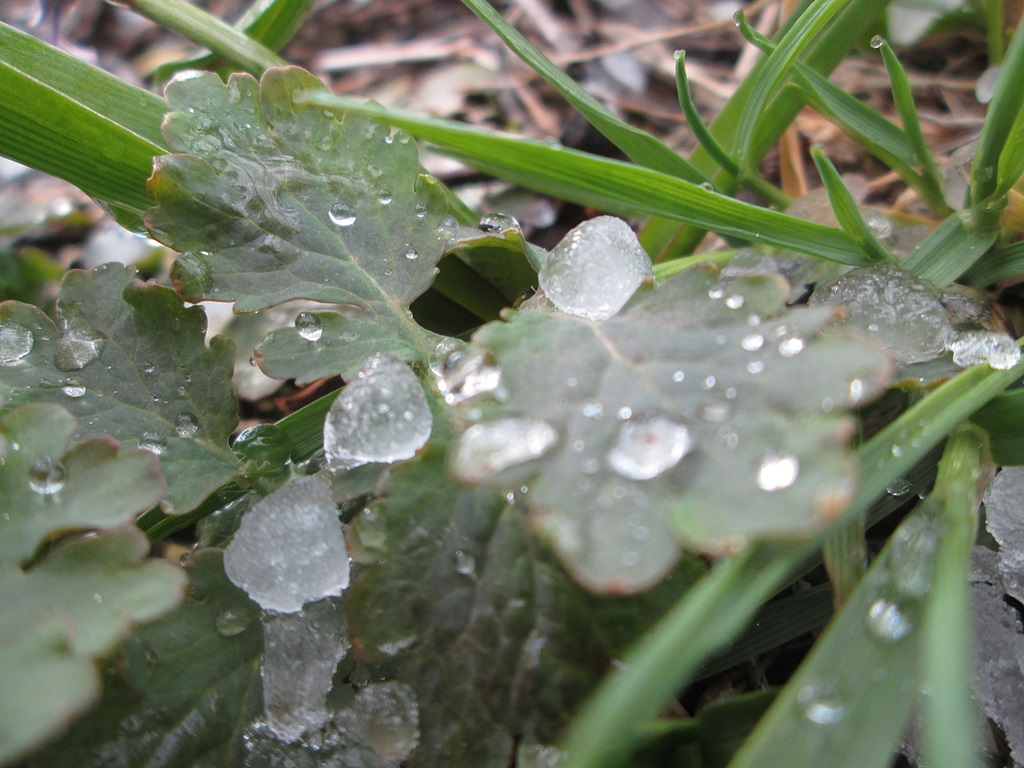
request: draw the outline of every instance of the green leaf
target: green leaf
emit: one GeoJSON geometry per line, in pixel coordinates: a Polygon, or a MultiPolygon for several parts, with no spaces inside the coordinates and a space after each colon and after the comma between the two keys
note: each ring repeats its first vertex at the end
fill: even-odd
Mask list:
{"type": "Polygon", "coordinates": [[[1019,87],[1024,68],[1024,34],[1015,31],[1001,66],[1001,70],[979,139],[971,169],[971,205],[983,205],[1007,193],[1024,169],[1024,152],[1020,138],[1024,125],[1021,115],[1024,110],[1024,90],[1019,87]]]}
{"type": "Polygon", "coordinates": [[[940,287],[946,286],[969,269],[985,255],[999,235],[996,229],[980,228],[975,225],[969,212],[963,211],[949,216],[908,254],[901,262],[901,266],[940,287]]]}
{"type": "Polygon", "coordinates": [[[146,451],[132,450],[119,453],[117,444],[111,440],[99,438],[71,445],[77,422],[68,411],[56,405],[38,404],[16,408],[0,417],[0,508],[5,509],[3,535],[0,539],[0,563],[21,564],[30,560],[41,543],[57,535],[87,529],[120,527],[131,523],[135,516],[159,502],[167,490],[156,457],[146,451]]]}
{"type": "Polygon", "coordinates": [[[0,22],[0,101],[6,106],[0,112],[0,154],[69,181],[110,206],[137,219],[152,203],[145,191],[145,181],[152,169],[152,158],[167,151],[159,129],[165,108],[163,100],[0,22]]]}
{"type": "MultiPolygon", "coordinates": [[[[545,312],[520,312],[507,322],[487,325],[472,338],[502,370],[501,401],[485,408],[483,420],[463,431],[451,469],[460,480],[500,486],[529,485],[525,498],[533,526],[548,539],[574,577],[592,590],[632,593],[659,581],[677,560],[681,544],[704,551],[728,552],[755,538],[806,535],[820,529],[848,503],[858,466],[846,446],[852,425],[842,411],[881,390],[888,374],[888,363],[876,349],[836,333],[822,334],[835,318],[831,311],[785,309],[788,285],[775,275],[720,281],[716,268],[702,265],[665,280],[658,288],[643,290],[616,316],[601,323],[545,312]],[[525,427],[539,447],[530,455],[506,458],[502,447],[525,427]]],[[[468,412],[481,406],[472,400],[462,407],[468,412]]]]}
{"type": "Polygon", "coordinates": [[[144,535],[130,529],[62,543],[26,572],[10,562],[0,566],[0,609],[5,617],[0,633],[0,670],[5,682],[0,714],[0,763],[16,759],[63,730],[71,718],[77,716],[100,696],[100,681],[93,661],[111,650],[135,622],[150,620],[174,606],[180,599],[184,581],[181,571],[168,563],[142,561],[148,549],[144,535]]]}
{"type": "Polygon", "coordinates": [[[193,555],[188,566],[190,581],[188,597],[178,609],[139,630],[125,643],[117,663],[104,670],[104,698],[99,707],[72,726],[67,735],[37,756],[30,765],[51,768],[163,765],[172,768],[238,766],[244,762],[243,730],[262,709],[259,661],[264,645],[258,607],[224,576],[221,551],[203,550],[193,555]]]}
{"type": "Polygon", "coordinates": [[[811,151],[812,157],[827,192],[831,206],[839,223],[848,234],[863,247],[865,251],[876,261],[891,261],[892,257],[877,239],[871,229],[865,221],[852,194],[845,184],[839,173],[820,147],[814,147],[811,151]]]}
{"type": "Polygon", "coordinates": [[[971,417],[972,422],[985,430],[988,436],[988,448],[998,466],[1024,465],[1024,389],[1018,389],[1003,394],[993,399],[971,417]]]}
{"type": "Polygon", "coordinates": [[[178,290],[190,300],[234,301],[236,312],[251,312],[297,298],[352,305],[354,310],[393,336],[398,344],[418,349],[422,358],[433,345],[433,335],[424,332],[408,317],[408,305],[428,289],[448,239],[444,194],[435,178],[420,175],[416,147],[408,137],[356,116],[339,123],[321,108],[297,102],[299,97],[324,90],[319,81],[296,67],[268,71],[260,85],[248,75],[234,75],[226,85],[211,73],[173,81],[165,92],[173,109],[164,126],[169,145],[181,153],[159,161],[149,186],[159,205],[148,213],[147,222],[154,236],[183,253],[171,273],[178,290]]]}
{"type": "Polygon", "coordinates": [[[694,558],[683,561],[670,579],[651,592],[630,601],[592,596],[574,584],[525,530],[522,510],[503,493],[484,489],[460,489],[443,478],[444,453],[430,445],[423,455],[393,470],[384,499],[356,517],[349,532],[354,539],[382,542],[382,557],[352,588],[349,613],[352,642],[360,657],[374,663],[401,664],[396,678],[414,688],[420,707],[421,743],[409,765],[485,768],[507,766],[517,740],[527,737],[548,745],[557,737],[567,718],[615,657],[700,575],[704,568],[694,558]]]}
{"type": "Polygon", "coordinates": [[[599,101],[584,90],[537,49],[484,0],[463,0],[464,4],[492,28],[509,48],[548,82],[598,130],[635,163],[699,184],[706,180],[688,161],[652,135],[629,124],[617,117],[599,101]]]}
{"type": "Polygon", "coordinates": [[[230,386],[234,352],[232,343],[215,337],[208,348],[205,343],[206,317],[200,308],[186,308],[170,289],[134,281],[134,268],[110,265],[89,272],[69,271],[59,294],[57,326],[37,308],[15,302],[0,303],[0,331],[22,340],[16,359],[5,367],[0,389],[8,405],[36,402],[60,403],[79,419],[77,437],[109,435],[122,444],[147,449],[159,455],[169,491],[162,504],[170,512],[187,512],[237,471],[237,460],[228,447],[228,439],[237,422],[237,406],[230,386]]]}

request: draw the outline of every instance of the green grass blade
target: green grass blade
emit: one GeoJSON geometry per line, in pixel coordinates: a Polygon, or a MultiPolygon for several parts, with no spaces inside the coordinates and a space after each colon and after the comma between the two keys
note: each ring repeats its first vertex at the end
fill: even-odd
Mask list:
{"type": "Polygon", "coordinates": [[[1012,168],[1018,167],[1024,154],[1024,148],[1019,135],[1022,111],[1024,107],[1024,89],[1020,85],[1024,76],[1024,35],[1018,30],[1014,35],[1002,64],[1001,71],[978,142],[971,171],[971,197],[973,205],[979,205],[992,198],[1003,196],[1017,179],[1008,177],[1012,174],[1012,168]]]}
{"type": "Polygon", "coordinates": [[[599,131],[636,163],[697,183],[707,181],[690,163],[652,135],[630,125],[614,115],[600,102],[589,94],[530,43],[485,0],[463,0],[464,4],[486,23],[510,49],[547,81],[599,131]]]}
{"type": "Polygon", "coordinates": [[[922,176],[928,179],[936,186],[940,186],[940,175],[925,141],[921,128],[910,82],[904,69],[890,46],[882,39],[874,38],[871,45],[880,49],[890,80],[894,102],[906,136],[913,148],[915,157],[922,176]]]}
{"type": "Polygon", "coordinates": [[[198,7],[182,0],[124,0],[124,4],[141,15],[224,58],[238,65],[244,70],[257,75],[272,67],[286,65],[285,60],[239,30],[227,24],[198,7]]]}
{"type": "Polygon", "coordinates": [[[978,481],[983,469],[983,439],[976,429],[962,427],[951,435],[941,462],[935,490],[927,503],[934,501],[942,525],[935,554],[935,572],[923,619],[924,643],[922,658],[923,683],[927,692],[922,701],[922,732],[926,764],[932,768],[966,768],[983,765],[980,732],[981,716],[973,699],[974,671],[970,577],[971,556],[978,524],[978,481]]]}
{"type": "Polygon", "coordinates": [[[969,270],[989,249],[995,241],[997,235],[996,231],[979,231],[972,226],[970,212],[962,212],[949,216],[934,230],[902,261],[900,265],[941,288],[947,285],[969,270]]]}
{"type": "Polygon", "coordinates": [[[765,107],[777,92],[784,79],[790,74],[795,63],[843,8],[848,4],[848,0],[813,0],[783,36],[762,67],[750,76],[752,82],[751,89],[739,121],[734,151],[742,168],[752,168],[758,156],[754,148],[755,129],[763,118],[765,107]]]}
{"type": "Polygon", "coordinates": [[[66,180],[113,207],[139,216],[152,204],[144,185],[152,170],[152,157],[167,151],[159,129],[167,106],[162,99],[131,85],[4,24],[0,25],[0,153],[24,164],[66,180]]]}
{"type": "Polygon", "coordinates": [[[393,111],[340,96],[311,96],[312,102],[381,118],[417,137],[435,143],[484,171],[541,192],[623,215],[646,214],[683,221],[739,239],[776,245],[852,265],[863,265],[869,260],[858,245],[841,230],[798,220],[780,213],[747,204],[657,171],[509,135],[492,132],[442,120],[393,111]]]}
{"type": "Polygon", "coordinates": [[[1018,389],[1003,394],[993,399],[971,417],[971,421],[986,432],[988,439],[988,447],[996,464],[1000,466],[1024,465],[1024,389],[1018,389]]]}
{"type": "Polygon", "coordinates": [[[893,261],[893,257],[876,238],[861,215],[857,203],[843,181],[839,173],[820,147],[812,147],[811,155],[827,192],[831,206],[841,226],[864,250],[874,261],[893,261]]]}
{"type": "Polygon", "coordinates": [[[1014,279],[1024,274],[1024,242],[1019,242],[996,251],[988,255],[965,274],[966,281],[974,287],[981,288],[1006,280],[1014,279]]]}

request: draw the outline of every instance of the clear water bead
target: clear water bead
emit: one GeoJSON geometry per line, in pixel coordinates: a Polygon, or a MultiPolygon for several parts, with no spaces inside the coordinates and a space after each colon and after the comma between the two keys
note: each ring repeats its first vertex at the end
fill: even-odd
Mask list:
{"type": "Polygon", "coordinates": [[[355,210],[346,204],[341,202],[337,202],[329,210],[328,214],[331,221],[336,225],[342,227],[348,227],[354,224],[357,218],[355,210]]]}
{"type": "Polygon", "coordinates": [[[534,419],[515,417],[509,417],[472,426],[462,434],[458,440],[452,462],[452,471],[457,479],[471,483],[485,482],[504,470],[538,458],[551,449],[559,440],[558,432],[546,422],[534,419]]]}
{"type": "Polygon", "coordinates": [[[324,452],[331,470],[339,471],[370,463],[390,463],[411,458],[427,442],[434,422],[424,391],[417,377],[404,362],[391,355],[377,354],[366,361],[355,379],[349,382],[332,405],[325,422],[324,433],[324,452]]]}
{"type": "Polygon", "coordinates": [[[882,598],[878,598],[870,606],[866,617],[866,621],[869,632],[876,638],[884,642],[896,642],[907,636],[912,628],[912,624],[898,603],[882,598]]]}
{"type": "Polygon", "coordinates": [[[961,368],[984,363],[995,369],[1006,370],[1016,365],[1020,359],[1020,348],[1014,339],[1006,334],[988,331],[968,331],[956,333],[949,344],[949,349],[953,354],[953,362],[961,368]]]}
{"type": "Polygon", "coordinates": [[[501,384],[501,371],[498,367],[487,364],[483,354],[463,349],[453,349],[445,355],[443,362],[431,368],[437,377],[437,388],[447,404],[455,405],[476,396],[497,390],[501,384]]]}
{"type": "Polygon", "coordinates": [[[692,448],[692,441],[689,430],[683,424],[661,416],[627,421],[620,426],[616,439],[607,457],[608,465],[621,476],[636,480],[645,480],[653,478],[674,467],[692,448]]]}
{"type": "Polygon", "coordinates": [[[32,332],[27,328],[17,323],[11,322],[0,323],[0,366],[14,363],[28,355],[34,345],[34,337],[32,332]]]}
{"type": "Polygon", "coordinates": [[[259,501],[242,518],[240,526],[225,551],[224,564],[227,577],[265,609],[285,613],[298,612],[305,603],[340,594],[349,584],[349,563],[336,506],[325,483],[317,475],[294,478],[272,494],[259,501]]]}
{"type": "Polygon", "coordinates": [[[55,358],[55,364],[58,369],[63,371],[80,370],[97,359],[100,355],[105,344],[105,339],[100,335],[86,328],[71,328],[64,332],[58,339],[55,358]]]}
{"type": "Polygon", "coordinates": [[[799,461],[796,456],[770,454],[764,458],[758,466],[756,480],[758,487],[765,491],[771,492],[788,488],[796,481],[799,471],[799,461]]]}
{"type": "Polygon", "coordinates": [[[64,487],[66,475],[65,469],[62,463],[56,459],[49,458],[36,461],[30,466],[28,474],[29,487],[35,492],[41,495],[51,495],[57,493],[64,487]]]}
{"type": "Polygon", "coordinates": [[[593,320],[604,320],[618,312],[644,281],[653,278],[651,260],[628,225],[620,219],[609,216],[601,216],[584,222],[570,231],[551,252],[539,271],[540,286],[551,302],[562,312],[593,320]]]}
{"type": "Polygon", "coordinates": [[[323,331],[322,324],[315,314],[305,312],[300,312],[296,317],[294,324],[299,336],[308,341],[316,341],[321,338],[323,331]]]}

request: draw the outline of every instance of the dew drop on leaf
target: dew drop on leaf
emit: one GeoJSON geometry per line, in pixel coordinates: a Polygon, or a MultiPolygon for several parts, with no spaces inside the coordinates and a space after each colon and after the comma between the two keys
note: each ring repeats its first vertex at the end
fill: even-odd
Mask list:
{"type": "Polygon", "coordinates": [[[314,314],[306,312],[300,312],[297,316],[294,324],[299,336],[308,341],[316,341],[321,338],[323,330],[320,320],[314,314]]]}
{"type": "Polygon", "coordinates": [[[455,555],[455,569],[457,573],[464,575],[470,576],[475,573],[476,563],[473,555],[462,550],[456,550],[455,555]]]}
{"type": "Polygon", "coordinates": [[[381,205],[388,205],[392,202],[393,198],[392,194],[389,190],[383,189],[378,192],[378,200],[381,205]]]}
{"type": "Polygon", "coordinates": [[[35,492],[42,495],[51,495],[60,491],[64,486],[66,473],[63,465],[59,460],[51,458],[44,458],[34,462],[29,469],[28,480],[30,488],[35,492]]]}
{"type": "Polygon", "coordinates": [[[653,478],[674,467],[692,448],[692,439],[686,426],[676,421],[659,416],[627,421],[620,426],[614,443],[607,457],[608,465],[621,476],[636,480],[645,480],[653,478]]]}
{"type": "Polygon", "coordinates": [[[354,224],[357,218],[355,210],[346,204],[341,202],[337,202],[328,210],[328,215],[332,223],[341,227],[348,227],[354,224]]]}
{"type": "Polygon", "coordinates": [[[233,637],[245,631],[251,623],[253,617],[245,612],[235,609],[229,608],[222,611],[217,617],[215,623],[215,628],[218,634],[224,637],[233,637]]]}
{"type": "Polygon", "coordinates": [[[192,413],[182,413],[176,419],[175,426],[175,430],[179,437],[186,438],[193,437],[198,431],[199,427],[197,419],[192,413]]]}
{"type": "Polygon", "coordinates": [[[97,359],[100,355],[105,344],[105,339],[100,335],[88,329],[82,328],[70,328],[63,333],[58,340],[56,349],[55,364],[58,369],[64,371],[80,370],[97,359]]]}
{"type": "Polygon", "coordinates": [[[521,228],[519,222],[513,217],[509,215],[501,213],[492,213],[481,218],[478,224],[479,231],[489,234],[493,234],[500,235],[506,231],[512,231],[521,232],[521,228]]]}
{"type": "Polygon", "coordinates": [[[818,684],[811,684],[803,687],[797,694],[797,700],[802,707],[806,718],[817,725],[833,725],[842,721],[846,713],[846,707],[841,698],[837,696],[831,686],[818,684]]]}
{"type": "Polygon", "coordinates": [[[949,350],[953,353],[953,362],[961,368],[984,363],[997,370],[1007,370],[1018,363],[1021,355],[1020,348],[1014,339],[1007,334],[976,330],[956,333],[948,345],[949,350]]]}
{"type": "Polygon", "coordinates": [[[601,216],[584,222],[572,230],[555,247],[544,262],[539,273],[540,286],[552,303],[565,313],[593,320],[604,320],[616,314],[645,280],[652,278],[653,274],[650,258],[629,226],[623,220],[610,216],[601,216]]]}
{"type": "Polygon", "coordinates": [[[867,626],[871,635],[884,642],[896,642],[907,636],[912,628],[911,622],[898,603],[882,598],[878,598],[870,605],[866,617],[867,626]]]}
{"type": "Polygon", "coordinates": [[[404,252],[404,257],[409,260],[416,260],[419,255],[417,250],[413,248],[409,247],[404,252]]]}
{"type": "Polygon", "coordinates": [[[144,432],[138,440],[137,444],[140,449],[148,451],[153,454],[159,456],[166,450],[167,444],[166,439],[160,434],[153,432],[144,432]]]}
{"type": "Polygon", "coordinates": [[[471,483],[485,482],[503,470],[531,461],[543,455],[557,443],[559,438],[557,431],[546,422],[535,419],[515,417],[507,417],[472,426],[461,435],[456,446],[452,463],[452,472],[457,479],[471,483]]]}
{"type": "Polygon", "coordinates": [[[367,743],[377,755],[389,760],[400,761],[409,756],[417,746],[420,737],[418,704],[412,688],[404,683],[388,681],[368,684],[356,694],[353,710],[367,743]]]}
{"type": "Polygon", "coordinates": [[[29,329],[17,323],[8,322],[0,324],[0,365],[7,365],[16,362],[27,355],[32,349],[34,342],[34,336],[29,329]]]}
{"type": "Polygon", "coordinates": [[[758,466],[756,478],[757,484],[762,490],[771,492],[788,488],[796,481],[799,470],[799,461],[795,456],[770,454],[764,458],[758,466]]]}
{"type": "Polygon", "coordinates": [[[478,395],[497,390],[501,383],[501,370],[495,366],[486,364],[485,355],[461,349],[453,349],[446,354],[443,361],[438,365],[431,365],[437,377],[437,388],[447,404],[455,405],[478,395]]]}
{"type": "Polygon", "coordinates": [[[431,433],[433,418],[420,381],[404,362],[390,355],[376,354],[364,363],[356,378],[349,382],[332,405],[325,422],[324,433],[324,449],[328,464],[334,470],[344,470],[370,463],[390,463],[411,458],[425,444],[431,433]]]}
{"type": "Polygon", "coordinates": [[[794,357],[805,349],[805,342],[802,338],[796,337],[791,337],[780,342],[778,346],[778,351],[781,356],[788,358],[794,357]]]}
{"type": "Polygon", "coordinates": [[[74,378],[68,378],[60,388],[64,395],[73,398],[79,398],[85,395],[87,391],[85,384],[80,379],[74,378]]]}

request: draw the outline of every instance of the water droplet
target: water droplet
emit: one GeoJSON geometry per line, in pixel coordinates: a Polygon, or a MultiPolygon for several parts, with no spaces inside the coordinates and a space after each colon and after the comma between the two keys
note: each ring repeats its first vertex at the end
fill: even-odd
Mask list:
{"type": "Polygon", "coordinates": [[[851,405],[856,405],[864,398],[864,385],[862,379],[856,378],[850,381],[848,393],[848,400],[851,405]]]}
{"type": "Polygon", "coordinates": [[[87,391],[86,387],[80,379],[74,378],[68,378],[61,387],[62,392],[67,396],[73,398],[79,398],[85,395],[87,391]]]}
{"type": "Polygon", "coordinates": [[[759,334],[750,334],[741,339],[741,347],[746,351],[757,351],[764,345],[764,337],[759,334]]]}
{"type": "Polygon", "coordinates": [[[415,750],[420,738],[418,706],[413,688],[403,683],[389,681],[368,684],[356,694],[353,711],[366,737],[366,742],[379,757],[386,759],[388,765],[397,764],[405,759],[415,750]]]}
{"type": "Polygon", "coordinates": [[[144,432],[138,440],[137,444],[140,449],[148,451],[158,456],[162,454],[166,448],[167,444],[165,438],[159,434],[154,432],[144,432]]]}
{"type": "Polygon", "coordinates": [[[898,604],[892,601],[882,598],[878,598],[869,607],[866,619],[868,630],[875,638],[885,642],[896,642],[907,636],[912,628],[912,623],[898,604]]]}
{"type": "Polygon", "coordinates": [[[705,191],[714,193],[716,191],[714,185],[710,182],[706,181],[699,184],[700,188],[705,191]]]}
{"type": "Polygon", "coordinates": [[[708,297],[714,300],[718,300],[723,298],[725,294],[724,288],[719,286],[715,286],[708,290],[708,297]]]}
{"type": "Polygon", "coordinates": [[[97,333],[85,328],[69,328],[58,339],[55,357],[55,364],[58,369],[63,371],[80,370],[97,359],[101,354],[105,344],[105,339],[97,333]]]}
{"type": "Polygon", "coordinates": [[[0,365],[7,365],[18,361],[30,353],[34,343],[34,337],[32,332],[27,328],[17,323],[11,322],[0,323],[0,365]]]}
{"type": "Polygon", "coordinates": [[[808,720],[819,725],[833,725],[842,721],[846,713],[846,708],[844,704],[834,691],[834,686],[813,684],[802,687],[797,696],[798,703],[803,707],[804,713],[808,720]]]}
{"type": "Polygon", "coordinates": [[[146,374],[151,375],[155,373],[156,369],[155,365],[151,363],[147,363],[142,366],[142,371],[146,374]]]}
{"type": "Polygon", "coordinates": [[[739,294],[727,296],[724,303],[729,309],[739,309],[745,304],[745,297],[739,294]]]}
{"type": "Polygon", "coordinates": [[[247,612],[235,609],[229,608],[221,612],[217,617],[215,623],[216,632],[223,637],[233,637],[245,631],[252,622],[253,615],[247,612]]]}
{"type": "Polygon", "coordinates": [[[672,378],[673,382],[679,383],[685,381],[685,374],[682,370],[678,370],[673,373],[672,378]]]}
{"type": "Polygon", "coordinates": [[[355,210],[346,204],[341,202],[336,202],[329,210],[328,214],[330,219],[335,225],[343,227],[348,227],[354,224],[357,218],[355,210]]]}
{"type": "Polygon", "coordinates": [[[377,197],[381,205],[388,205],[393,201],[393,197],[390,191],[385,189],[381,189],[378,193],[377,197]]]}
{"type": "Polygon", "coordinates": [[[186,438],[193,437],[198,431],[199,427],[197,419],[195,415],[188,413],[182,413],[177,418],[175,424],[175,430],[179,437],[186,438]]]}
{"type": "Polygon", "coordinates": [[[559,440],[558,432],[546,422],[534,419],[514,417],[507,417],[493,421],[474,425],[464,432],[458,440],[452,463],[452,471],[456,478],[469,483],[485,482],[504,470],[529,462],[547,453],[559,440]]]}
{"type": "Polygon", "coordinates": [[[603,408],[602,404],[596,401],[587,401],[582,408],[582,414],[588,418],[597,418],[603,412],[603,408]]]}
{"type": "Polygon", "coordinates": [[[550,301],[563,312],[592,320],[605,320],[617,313],[644,281],[653,276],[650,258],[629,226],[623,220],[609,216],[601,216],[584,222],[569,232],[555,247],[544,262],[539,273],[540,286],[550,301]]]}
{"type": "Polygon", "coordinates": [[[296,317],[294,324],[299,336],[308,341],[316,341],[321,338],[323,331],[322,324],[317,316],[308,312],[300,312],[296,317]]]}
{"type": "Polygon", "coordinates": [[[791,337],[779,343],[778,347],[778,351],[781,356],[788,358],[794,357],[805,349],[805,341],[799,337],[791,337]]]}
{"type": "Polygon", "coordinates": [[[616,472],[624,477],[636,480],[651,479],[674,467],[692,448],[692,440],[688,429],[683,424],[661,416],[656,416],[645,419],[627,421],[620,426],[616,439],[607,457],[608,465],[616,472]]]}
{"type": "Polygon", "coordinates": [[[765,363],[762,361],[751,361],[746,364],[746,369],[750,374],[755,375],[760,373],[764,371],[765,367],[765,363]]]}
{"type": "Polygon", "coordinates": [[[870,41],[870,46],[874,49],[878,49],[882,48],[885,44],[885,39],[880,35],[874,35],[870,41]]]}
{"type": "Polygon", "coordinates": [[[414,211],[416,217],[421,219],[426,217],[427,211],[427,207],[420,203],[415,205],[414,211]]]}
{"type": "Polygon", "coordinates": [[[710,422],[719,422],[727,420],[733,411],[728,403],[717,402],[719,403],[708,403],[702,406],[700,410],[700,415],[703,420],[710,422]]]}
{"type": "Polygon", "coordinates": [[[437,377],[437,388],[447,404],[455,405],[478,395],[496,391],[501,383],[501,370],[495,366],[486,364],[484,355],[471,353],[461,349],[454,349],[445,356],[444,361],[440,366],[432,367],[437,377]]]}
{"type": "Polygon", "coordinates": [[[418,252],[415,248],[409,247],[404,251],[404,257],[409,260],[416,260],[418,257],[418,252]]]}
{"type": "Polygon", "coordinates": [[[58,492],[65,486],[65,468],[59,460],[52,458],[44,458],[34,462],[29,469],[28,480],[30,488],[37,493],[44,495],[51,495],[58,492]]]}
{"type": "Polygon", "coordinates": [[[886,490],[889,495],[896,497],[902,497],[909,494],[913,488],[912,484],[906,477],[899,477],[887,486],[886,490]]]}
{"type": "Polygon", "coordinates": [[[463,575],[471,576],[475,574],[476,562],[474,556],[462,550],[456,550],[455,555],[455,571],[463,575]]]}
{"type": "Polygon", "coordinates": [[[701,383],[701,388],[705,390],[710,390],[714,388],[716,384],[716,377],[713,375],[707,375],[701,383]]]}
{"type": "Polygon", "coordinates": [[[500,235],[507,231],[512,231],[521,232],[521,228],[519,222],[513,217],[509,215],[501,213],[492,213],[481,218],[477,226],[483,233],[500,235]]]}
{"type": "Polygon", "coordinates": [[[390,463],[411,458],[425,444],[431,433],[433,418],[420,381],[404,362],[391,355],[377,354],[368,359],[361,368],[356,378],[349,382],[331,406],[324,426],[324,449],[328,464],[335,471],[348,469],[368,463],[390,463]]]}
{"type": "Polygon", "coordinates": [[[986,363],[995,370],[1009,370],[1018,363],[1021,355],[1020,348],[1013,338],[1006,334],[986,331],[957,332],[947,347],[953,354],[953,362],[960,367],[967,367],[978,364],[986,363]]]}
{"type": "Polygon", "coordinates": [[[799,471],[799,461],[796,456],[786,455],[769,454],[761,462],[758,467],[756,476],[757,484],[762,490],[771,492],[788,488],[796,481],[799,471]]]}

